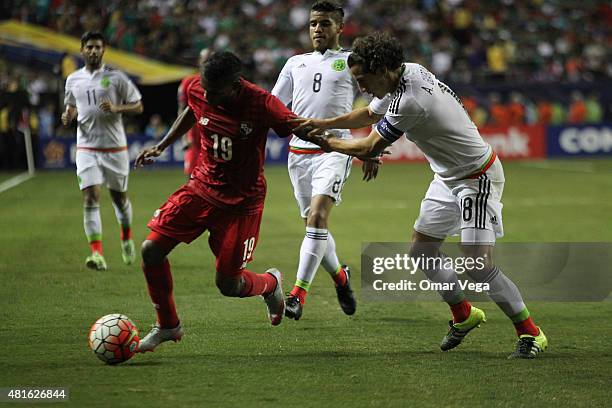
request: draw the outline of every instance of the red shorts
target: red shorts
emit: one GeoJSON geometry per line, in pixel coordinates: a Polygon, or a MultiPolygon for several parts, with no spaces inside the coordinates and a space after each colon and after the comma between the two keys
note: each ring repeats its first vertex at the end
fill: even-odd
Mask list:
{"type": "Polygon", "coordinates": [[[147,226],[153,231],[181,242],[190,243],[207,230],[210,232],[209,245],[216,258],[216,264],[217,272],[226,275],[238,275],[252,259],[258,239],[263,208],[254,214],[247,215],[239,214],[214,206],[186,186],[182,186],[157,210],[147,226]]]}

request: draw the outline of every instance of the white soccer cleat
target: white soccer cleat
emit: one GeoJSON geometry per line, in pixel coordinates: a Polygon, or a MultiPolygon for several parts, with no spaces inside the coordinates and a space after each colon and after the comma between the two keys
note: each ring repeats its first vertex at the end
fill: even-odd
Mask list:
{"type": "Polygon", "coordinates": [[[270,268],[265,272],[274,276],[277,282],[275,290],[267,295],[263,297],[268,309],[268,316],[270,321],[273,326],[279,325],[284,315],[285,309],[285,300],[282,288],[282,274],[277,268],[270,268]]]}
{"type": "Polygon", "coordinates": [[[137,352],[141,353],[152,352],[160,344],[169,341],[179,342],[184,334],[184,332],[180,323],[177,327],[170,329],[162,329],[159,324],[155,324],[152,329],[140,342],[137,352]]]}

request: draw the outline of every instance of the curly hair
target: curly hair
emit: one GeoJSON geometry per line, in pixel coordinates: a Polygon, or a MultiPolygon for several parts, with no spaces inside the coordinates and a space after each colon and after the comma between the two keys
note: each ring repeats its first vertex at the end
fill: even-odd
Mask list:
{"type": "Polygon", "coordinates": [[[361,65],[364,73],[374,73],[380,68],[385,68],[389,70],[394,70],[400,67],[404,61],[403,50],[398,40],[384,32],[375,32],[366,36],[357,38],[354,42],[352,51],[348,58],[348,66],[361,65]]]}
{"type": "Polygon", "coordinates": [[[238,77],[242,71],[242,62],[236,55],[228,51],[220,51],[212,54],[204,63],[201,67],[201,72],[207,80],[213,82],[238,77]]]}
{"type": "Polygon", "coordinates": [[[344,12],[343,8],[339,4],[334,1],[317,1],[311,6],[311,11],[326,12],[332,13],[332,16],[338,24],[342,23],[344,16],[344,12]]]}

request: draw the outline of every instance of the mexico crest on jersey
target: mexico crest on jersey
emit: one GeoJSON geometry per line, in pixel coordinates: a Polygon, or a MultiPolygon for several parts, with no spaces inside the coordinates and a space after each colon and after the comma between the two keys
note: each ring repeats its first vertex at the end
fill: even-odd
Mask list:
{"type": "Polygon", "coordinates": [[[339,72],[344,70],[346,68],[346,64],[345,60],[341,59],[336,59],[332,64],[332,69],[339,72]]]}
{"type": "Polygon", "coordinates": [[[107,76],[105,76],[101,79],[100,83],[103,88],[108,88],[110,85],[110,78],[107,76]]]}
{"type": "Polygon", "coordinates": [[[253,126],[251,123],[247,122],[241,122],[240,125],[240,132],[241,136],[245,137],[249,135],[253,130],[253,126]]]}

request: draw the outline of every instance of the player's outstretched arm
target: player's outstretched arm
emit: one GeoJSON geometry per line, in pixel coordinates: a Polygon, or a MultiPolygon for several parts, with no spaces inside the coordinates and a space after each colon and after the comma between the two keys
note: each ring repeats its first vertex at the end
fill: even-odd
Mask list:
{"type": "Polygon", "coordinates": [[[136,158],[134,166],[135,168],[154,163],[154,158],[160,156],[164,150],[182,136],[194,126],[196,122],[196,119],[193,113],[189,107],[184,109],[184,110],[175,121],[168,132],[158,144],[150,148],[143,150],[136,158]]]}
{"type": "MultiPolygon", "coordinates": [[[[385,149],[391,144],[381,137],[376,130],[372,130],[369,136],[365,138],[353,139],[340,139],[327,132],[322,135],[318,135],[311,137],[309,135],[308,140],[320,146],[326,152],[334,151],[360,158],[372,158],[387,153],[385,149]]],[[[375,158],[374,161],[378,162],[375,158]]]]}
{"type": "Polygon", "coordinates": [[[364,107],[334,118],[324,119],[316,119],[300,118],[293,120],[298,126],[294,129],[294,133],[306,129],[310,128],[309,133],[311,135],[321,134],[324,129],[354,129],[369,126],[379,121],[384,116],[370,111],[369,107],[364,107]]]}

